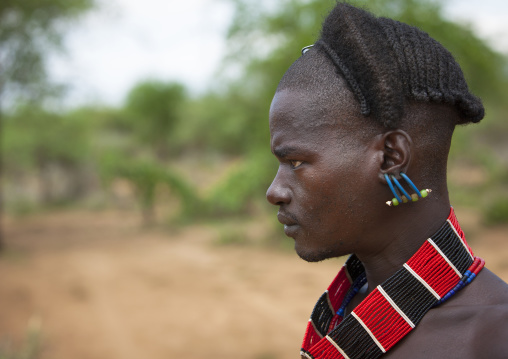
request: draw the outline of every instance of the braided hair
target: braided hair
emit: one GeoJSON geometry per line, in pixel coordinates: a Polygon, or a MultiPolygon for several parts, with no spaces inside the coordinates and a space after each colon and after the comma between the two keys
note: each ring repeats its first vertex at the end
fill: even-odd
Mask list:
{"type": "MultiPolygon", "coordinates": [[[[409,102],[449,105],[456,109],[458,115],[456,121],[453,125],[479,122],[484,116],[484,108],[480,99],[471,94],[460,67],[448,50],[427,34],[415,27],[387,18],[378,18],[366,11],[340,1],[324,21],[320,37],[314,46],[318,52],[324,53],[335,66],[335,71],[341,75],[360,104],[362,115],[372,117],[386,128],[396,128],[400,126],[406,108],[409,102]]],[[[283,79],[279,85],[278,91],[287,86],[296,79],[283,79]]]]}

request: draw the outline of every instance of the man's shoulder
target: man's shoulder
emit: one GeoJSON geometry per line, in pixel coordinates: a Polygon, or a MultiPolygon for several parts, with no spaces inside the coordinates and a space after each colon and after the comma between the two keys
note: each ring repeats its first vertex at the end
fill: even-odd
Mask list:
{"type": "Polygon", "coordinates": [[[477,358],[506,358],[508,351],[508,291],[508,285],[487,269],[483,269],[475,280],[452,298],[438,307],[431,309],[414,330],[400,343],[386,356],[392,358],[402,358],[409,354],[413,358],[444,357],[477,358]]]}
{"type": "Polygon", "coordinates": [[[508,308],[508,284],[486,268],[484,268],[470,285],[464,288],[457,296],[457,301],[450,301],[449,305],[478,306],[492,306],[508,308]]]}
{"type": "Polygon", "coordinates": [[[469,316],[468,325],[472,327],[462,331],[470,341],[471,350],[479,357],[490,358],[506,358],[508,354],[508,316],[508,284],[487,269],[485,268],[471,284],[463,290],[461,297],[457,299],[457,303],[450,302],[448,308],[444,306],[444,310],[457,307],[457,311],[464,310],[460,315],[469,316]]]}
{"type": "Polygon", "coordinates": [[[475,327],[470,337],[471,343],[471,350],[480,358],[506,358],[508,355],[508,307],[507,303],[498,303],[496,304],[489,304],[477,307],[476,314],[470,324],[475,327]]]}
{"type": "Polygon", "coordinates": [[[456,334],[461,347],[467,348],[472,357],[485,358],[505,358],[508,352],[508,305],[508,285],[488,269],[484,268],[473,282],[450,300],[430,313],[429,319],[436,323],[430,327],[440,326],[456,334]]]}

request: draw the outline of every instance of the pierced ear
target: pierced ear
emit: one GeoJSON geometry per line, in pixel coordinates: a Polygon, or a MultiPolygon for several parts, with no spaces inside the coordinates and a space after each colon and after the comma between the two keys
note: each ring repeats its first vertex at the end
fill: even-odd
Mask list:
{"type": "Polygon", "coordinates": [[[386,174],[392,174],[399,178],[399,172],[407,172],[411,159],[411,155],[413,143],[411,137],[403,130],[398,129],[384,133],[382,137],[383,145],[382,152],[383,159],[380,167],[379,176],[380,180],[384,183],[386,183],[384,176],[386,174]]]}

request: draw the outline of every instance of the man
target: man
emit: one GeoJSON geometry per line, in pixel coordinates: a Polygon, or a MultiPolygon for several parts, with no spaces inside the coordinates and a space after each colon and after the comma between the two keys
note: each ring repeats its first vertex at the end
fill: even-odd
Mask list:
{"type": "Polygon", "coordinates": [[[281,163],[267,194],[269,202],[279,207],[278,218],[288,236],[294,238],[296,251],[302,259],[312,262],[353,253],[314,309],[305,334],[301,354],[304,358],[508,358],[508,285],[483,266],[484,262],[472,253],[450,206],[446,180],[447,157],[455,125],[481,121],[485,113],[481,101],[470,93],[460,68],[448,51],[422,31],[390,19],[377,18],[367,12],[339,2],[324,22],[320,39],[293,64],[280,82],[270,109],[271,150],[281,163]]]}

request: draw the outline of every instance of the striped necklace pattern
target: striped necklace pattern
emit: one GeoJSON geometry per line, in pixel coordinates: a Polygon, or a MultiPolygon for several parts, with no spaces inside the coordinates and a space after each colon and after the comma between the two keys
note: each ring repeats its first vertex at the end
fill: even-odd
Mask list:
{"type": "Polygon", "coordinates": [[[448,218],[441,228],[423,244],[415,254],[392,276],[374,290],[348,315],[344,317],[344,311],[349,302],[366,282],[365,272],[362,264],[354,254],[350,257],[315,306],[308,323],[301,350],[301,358],[314,359],[343,359],[378,358],[385,353],[414,328],[432,307],[442,303],[474,279],[485,263],[482,259],[474,256],[451,208],[448,218]]]}

